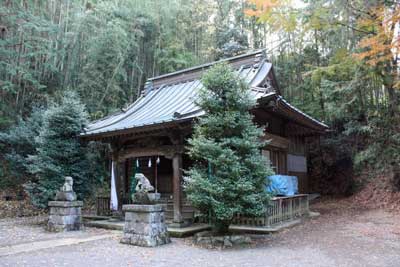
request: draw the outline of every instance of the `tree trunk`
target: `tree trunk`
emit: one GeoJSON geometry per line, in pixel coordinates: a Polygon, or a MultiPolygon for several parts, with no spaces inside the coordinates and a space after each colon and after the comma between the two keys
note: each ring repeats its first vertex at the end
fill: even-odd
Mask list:
{"type": "Polygon", "coordinates": [[[388,105],[389,113],[391,117],[400,115],[397,113],[398,107],[398,97],[397,93],[393,87],[394,86],[389,86],[391,87],[386,87],[387,92],[388,96],[388,105]]]}

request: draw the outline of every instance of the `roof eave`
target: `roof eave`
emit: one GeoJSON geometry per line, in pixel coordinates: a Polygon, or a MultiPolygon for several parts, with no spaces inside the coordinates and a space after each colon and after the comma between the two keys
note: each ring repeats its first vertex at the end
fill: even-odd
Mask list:
{"type": "Polygon", "coordinates": [[[257,106],[264,106],[265,104],[269,105],[269,101],[274,100],[274,107],[280,110],[285,113],[287,117],[306,127],[312,129],[317,132],[321,133],[325,133],[329,130],[329,126],[308,115],[297,108],[296,108],[283,99],[283,97],[276,94],[271,94],[265,97],[261,97],[257,102],[257,106]]]}
{"type": "Polygon", "coordinates": [[[80,133],[79,138],[86,141],[106,139],[124,135],[139,134],[145,134],[152,131],[162,130],[168,128],[172,128],[177,127],[182,124],[190,122],[197,117],[192,117],[176,120],[166,122],[162,122],[146,125],[134,127],[115,130],[111,131],[91,133],[80,133]]]}

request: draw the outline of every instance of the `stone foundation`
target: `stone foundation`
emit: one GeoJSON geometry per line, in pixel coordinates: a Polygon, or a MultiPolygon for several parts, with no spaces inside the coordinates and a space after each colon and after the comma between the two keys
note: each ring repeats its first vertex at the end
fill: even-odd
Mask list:
{"type": "Polygon", "coordinates": [[[123,205],[123,210],[125,213],[125,223],[123,231],[124,232],[123,237],[120,241],[121,243],[146,247],[153,247],[165,244],[170,243],[170,239],[165,222],[163,205],[158,204],[150,205],[132,204],[134,205],[123,205]]]}
{"type": "Polygon", "coordinates": [[[250,236],[244,235],[229,235],[215,236],[213,232],[209,231],[203,231],[205,232],[200,232],[195,234],[193,238],[193,243],[197,245],[206,247],[211,248],[227,248],[247,245],[251,244],[251,240],[250,236]]]}
{"type": "Polygon", "coordinates": [[[82,226],[82,222],[81,209],[83,205],[83,201],[50,201],[48,204],[50,210],[50,214],[47,226],[47,230],[53,232],[67,231],[80,230],[82,226]]]}

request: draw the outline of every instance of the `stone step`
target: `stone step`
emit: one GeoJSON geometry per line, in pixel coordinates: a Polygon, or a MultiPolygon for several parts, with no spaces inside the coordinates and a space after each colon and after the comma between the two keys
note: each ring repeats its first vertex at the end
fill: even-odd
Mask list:
{"type": "MultiPolygon", "coordinates": [[[[206,224],[195,224],[180,228],[174,227],[168,225],[168,221],[166,221],[167,225],[167,229],[170,234],[170,236],[175,237],[184,237],[192,235],[197,232],[208,230],[210,229],[210,226],[206,224]]],[[[119,222],[111,222],[107,220],[97,220],[95,221],[89,221],[85,222],[85,226],[90,227],[105,228],[103,229],[117,230],[122,231],[124,226],[124,222],[123,221],[119,222]]],[[[1,255],[1,250],[0,253],[1,255]]]]}
{"type": "Polygon", "coordinates": [[[110,216],[106,216],[92,215],[83,215],[82,218],[83,220],[90,221],[102,220],[106,220],[110,218],[110,216]]]}

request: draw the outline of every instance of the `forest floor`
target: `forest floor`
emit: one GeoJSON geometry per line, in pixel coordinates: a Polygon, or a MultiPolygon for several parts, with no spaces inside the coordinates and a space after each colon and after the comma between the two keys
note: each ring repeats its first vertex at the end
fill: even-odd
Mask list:
{"type": "Polygon", "coordinates": [[[400,214],[393,212],[376,209],[364,209],[350,205],[347,200],[329,199],[323,199],[312,205],[311,210],[320,212],[322,216],[307,220],[302,224],[275,234],[271,234],[256,238],[254,243],[249,247],[220,250],[216,249],[212,250],[193,246],[190,238],[180,239],[173,239],[171,244],[155,248],[143,248],[124,245],[119,243],[121,233],[87,227],[84,231],[54,234],[45,232],[41,223],[45,217],[6,219],[0,220],[0,266],[133,266],[253,266],[375,266],[396,267],[400,266],[400,214]],[[38,249],[15,250],[16,246],[38,247],[38,249]],[[8,257],[4,251],[9,253],[8,257]]]}

